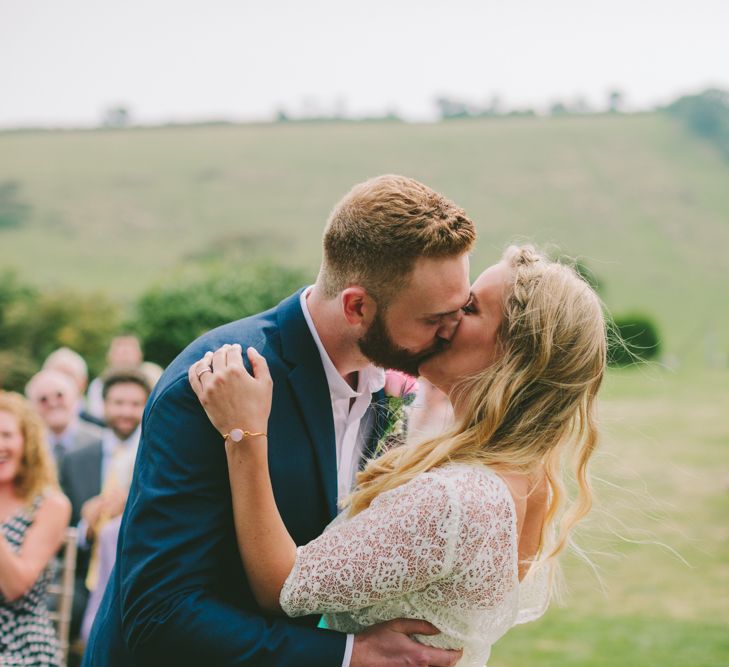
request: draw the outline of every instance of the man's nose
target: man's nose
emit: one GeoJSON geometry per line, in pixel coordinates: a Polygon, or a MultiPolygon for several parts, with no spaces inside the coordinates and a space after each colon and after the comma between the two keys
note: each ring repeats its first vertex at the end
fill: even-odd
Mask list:
{"type": "Polygon", "coordinates": [[[438,331],[438,337],[444,340],[450,341],[455,333],[460,323],[464,313],[459,309],[459,310],[443,317],[441,325],[438,331]]]}

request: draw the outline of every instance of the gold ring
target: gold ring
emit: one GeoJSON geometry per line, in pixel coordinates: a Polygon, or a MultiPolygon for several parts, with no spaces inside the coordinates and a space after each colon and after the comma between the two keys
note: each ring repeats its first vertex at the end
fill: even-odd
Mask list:
{"type": "Polygon", "coordinates": [[[207,372],[213,372],[212,368],[208,366],[196,374],[199,380],[203,374],[207,372]]]}

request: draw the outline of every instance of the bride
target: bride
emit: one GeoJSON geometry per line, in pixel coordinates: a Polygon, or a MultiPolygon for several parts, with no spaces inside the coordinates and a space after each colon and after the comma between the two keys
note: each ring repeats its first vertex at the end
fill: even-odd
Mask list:
{"type": "Polygon", "coordinates": [[[225,436],[238,548],[257,602],[267,611],[295,616],[321,613],[328,628],[352,634],[389,619],[414,618],[429,621],[441,631],[437,636],[416,636],[424,644],[462,651],[459,667],[483,667],[493,644],[514,625],[540,617],[548,605],[556,559],[566,545],[571,528],[591,509],[587,464],[597,444],[596,397],[606,365],[606,337],[601,305],[595,293],[571,268],[547,259],[529,246],[511,246],[499,263],[484,271],[472,286],[472,295],[449,348],[422,363],[418,372],[450,398],[454,414],[453,428],[427,441],[395,448],[366,464],[344,509],[320,537],[297,549],[278,513],[270,483],[266,434],[273,387],[265,359],[251,347],[246,352],[253,374],[246,371],[240,346],[225,346],[192,365],[188,378],[214,426],[225,436]],[[569,498],[563,481],[569,461],[578,484],[576,497],[569,498]],[[247,429],[238,443],[227,437],[233,428],[247,429]],[[211,365],[215,373],[199,373],[211,365]]]}

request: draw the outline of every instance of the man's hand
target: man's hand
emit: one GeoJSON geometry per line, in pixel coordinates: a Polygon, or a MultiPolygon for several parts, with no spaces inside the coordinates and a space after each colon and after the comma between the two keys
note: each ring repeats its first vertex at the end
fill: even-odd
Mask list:
{"type": "Polygon", "coordinates": [[[113,487],[115,488],[110,489],[103,495],[102,510],[106,517],[110,519],[118,516],[123,513],[126,504],[127,494],[119,488],[113,487]]]}
{"type": "Polygon", "coordinates": [[[100,494],[89,499],[82,505],[81,512],[81,516],[85,521],[87,525],[87,541],[93,541],[95,534],[95,527],[101,514],[103,507],[103,499],[100,494]]]}
{"type": "Polygon", "coordinates": [[[436,627],[425,621],[409,619],[397,619],[375,625],[355,636],[350,667],[453,667],[462,656],[462,651],[449,651],[426,646],[415,641],[408,636],[413,634],[434,635],[440,633],[436,627]]]}

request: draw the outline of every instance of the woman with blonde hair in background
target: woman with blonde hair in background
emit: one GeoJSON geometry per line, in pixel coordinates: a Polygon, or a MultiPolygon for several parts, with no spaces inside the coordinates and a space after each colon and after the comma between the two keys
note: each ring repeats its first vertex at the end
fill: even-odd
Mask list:
{"type": "Polygon", "coordinates": [[[55,469],[45,442],[42,422],[28,402],[18,394],[0,391],[0,662],[3,666],[42,667],[61,666],[61,659],[59,643],[46,606],[46,589],[50,577],[49,564],[62,544],[71,513],[70,503],[59,489],[55,469]]]}
{"type": "Polygon", "coordinates": [[[551,261],[529,246],[511,246],[498,264],[487,269],[472,286],[472,296],[448,348],[421,363],[420,374],[449,397],[455,413],[451,430],[422,442],[397,447],[368,463],[342,513],[319,538],[297,549],[278,513],[270,483],[266,434],[272,386],[265,359],[251,347],[247,353],[254,375],[245,370],[240,346],[227,346],[207,355],[190,369],[189,379],[213,424],[225,438],[237,538],[242,561],[257,600],[264,609],[293,616],[322,613],[328,628],[348,633],[367,632],[368,627],[394,618],[416,618],[431,622],[441,634],[416,637],[424,644],[463,651],[458,666],[483,667],[495,642],[514,625],[539,617],[548,606],[556,559],[567,543],[572,526],[588,512],[592,501],[586,466],[597,444],[596,397],[606,366],[606,336],[601,304],[591,287],[570,267],[551,261]],[[577,479],[576,496],[570,499],[563,481],[568,466],[577,479]],[[236,443],[229,436],[234,429],[246,429],[236,443]]]}

